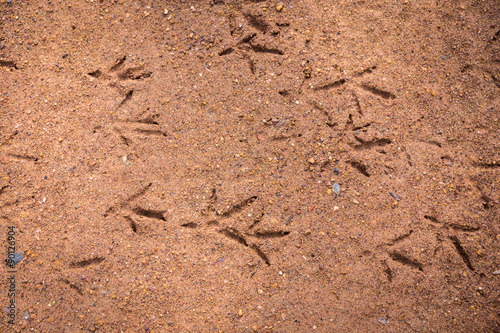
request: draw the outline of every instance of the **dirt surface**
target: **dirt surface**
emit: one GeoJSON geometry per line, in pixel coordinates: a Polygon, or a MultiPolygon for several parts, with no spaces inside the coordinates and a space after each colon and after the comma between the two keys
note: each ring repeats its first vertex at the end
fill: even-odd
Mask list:
{"type": "Polygon", "coordinates": [[[473,1],[262,1],[32,1],[0,1],[0,190],[2,249],[8,251],[8,230],[15,229],[15,249],[24,259],[12,267],[1,264],[1,327],[4,332],[393,332],[500,332],[500,203],[500,7],[497,0],[473,1]],[[15,321],[9,325],[10,279],[15,274],[15,321]]]}

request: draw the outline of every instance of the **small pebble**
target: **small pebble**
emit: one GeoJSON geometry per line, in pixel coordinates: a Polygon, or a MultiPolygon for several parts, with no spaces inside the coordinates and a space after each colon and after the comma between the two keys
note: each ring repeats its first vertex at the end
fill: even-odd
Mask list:
{"type": "Polygon", "coordinates": [[[311,157],[308,161],[310,164],[314,164],[315,163],[315,159],[311,157]]]}
{"type": "Polygon", "coordinates": [[[493,274],[494,275],[500,275],[500,270],[496,270],[498,271],[494,271],[493,274]]]}
{"type": "Polygon", "coordinates": [[[340,185],[336,183],[335,182],[332,188],[333,194],[334,192],[337,196],[340,195],[341,189],[340,190],[340,185]]]}
{"type": "Polygon", "coordinates": [[[389,321],[387,319],[383,318],[379,318],[378,321],[383,324],[389,324],[389,321]]]}
{"type": "Polygon", "coordinates": [[[279,12],[281,12],[283,8],[283,4],[281,3],[279,3],[276,7],[276,11],[279,12]]]}
{"type": "Polygon", "coordinates": [[[353,199],[352,202],[356,204],[360,204],[358,203],[360,202],[355,199],[353,199]]]}
{"type": "Polygon", "coordinates": [[[242,309],[239,309],[238,314],[238,316],[242,317],[243,316],[243,312],[242,309]]]}
{"type": "Polygon", "coordinates": [[[339,174],[339,169],[335,167],[334,169],[334,173],[337,174],[339,174]]]}

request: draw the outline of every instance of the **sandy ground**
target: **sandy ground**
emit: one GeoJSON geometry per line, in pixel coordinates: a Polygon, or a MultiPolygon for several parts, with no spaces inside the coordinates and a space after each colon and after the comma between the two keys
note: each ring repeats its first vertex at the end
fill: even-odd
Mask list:
{"type": "Polygon", "coordinates": [[[497,0],[471,1],[416,0],[332,1],[319,0],[289,1],[38,1],[1,0],[0,5],[0,226],[4,255],[15,251],[20,262],[0,265],[0,329],[9,332],[500,332],[500,202],[500,7],[497,0]]]}

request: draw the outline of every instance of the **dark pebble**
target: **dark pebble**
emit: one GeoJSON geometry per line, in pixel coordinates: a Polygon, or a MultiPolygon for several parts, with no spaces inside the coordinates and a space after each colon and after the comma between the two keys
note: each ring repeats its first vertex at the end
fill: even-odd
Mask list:
{"type": "Polygon", "coordinates": [[[390,192],[389,193],[395,200],[400,201],[401,199],[402,198],[398,195],[394,193],[390,192]]]}

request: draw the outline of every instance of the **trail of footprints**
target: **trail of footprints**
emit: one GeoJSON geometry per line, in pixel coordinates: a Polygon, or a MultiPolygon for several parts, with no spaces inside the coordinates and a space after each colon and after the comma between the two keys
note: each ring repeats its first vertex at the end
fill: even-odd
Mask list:
{"type": "Polygon", "coordinates": [[[108,81],[108,85],[117,89],[123,98],[118,105],[117,109],[122,106],[131,99],[134,93],[134,89],[123,83],[124,82],[132,80],[142,80],[148,78],[152,75],[152,72],[145,70],[143,66],[141,65],[124,68],[125,66],[126,55],[116,60],[116,62],[106,71],[102,71],[98,69],[88,73],[88,75],[94,78],[108,81]]]}
{"type": "MultiPolygon", "coordinates": [[[[339,96],[347,97],[350,107],[344,127],[332,118],[331,113],[323,104],[316,101],[316,96],[310,104],[326,116],[326,125],[333,128],[339,128],[342,136],[351,135],[355,142],[349,144],[354,151],[360,151],[383,147],[392,143],[391,139],[385,137],[366,140],[353,133],[370,127],[372,123],[363,123],[362,118],[365,116],[356,89],[360,89],[383,101],[391,101],[396,99],[396,94],[359,79],[374,72],[378,66],[373,66],[353,74],[351,78],[344,78],[309,86],[313,94],[342,89],[339,96]]],[[[262,232],[254,229],[262,219],[264,213],[254,218],[253,223],[242,230],[230,226],[229,222],[245,212],[258,198],[253,196],[241,201],[224,211],[216,211],[215,206],[218,197],[214,187],[207,206],[201,212],[204,221],[188,221],[178,226],[183,228],[198,229],[204,232],[215,232],[231,241],[237,242],[245,249],[251,251],[268,265],[272,265],[269,257],[258,244],[258,239],[270,239],[286,237],[291,232],[283,230],[262,232]]],[[[259,30],[243,36],[235,43],[219,52],[219,56],[225,56],[235,52],[247,61],[251,72],[255,75],[255,61],[252,54],[265,53],[280,55],[285,54],[281,49],[265,45],[262,38],[271,28],[263,18],[249,13],[242,13],[249,25],[259,30]]],[[[125,68],[125,56],[116,61],[107,71],[96,70],[87,74],[95,78],[108,81],[110,86],[117,88],[123,97],[117,108],[121,107],[132,98],[134,90],[123,85],[119,82],[130,80],[141,80],[151,76],[151,72],[145,70],[140,66],[125,68]]],[[[143,217],[156,220],[160,223],[168,222],[167,211],[147,209],[135,205],[134,201],[145,194],[153,184],[150,183],[141,190],[128,198],[120,204],[109,208],[105,216],[112,214],[121,216],[135,234],[141,229],[136,217],[143,217]]],[[[166,136],[153,116],[149,115],[122,124],[113,129],[123,143],[128,146],[132,144],[132,140],[127,133],[133,132],[150,136],[166,136]]],[[[393,246],[410,238],[413,230],[383,245],[387,258],[381,262],[388,280],[392,281],[394,275],[387,261],[391,260],[412,269],[423,271],[425,267],[418,261],[392,249],[393,246]]],[[[474,270],[471,260],[456,234],[451,234],[445,239],[451,243],[467,268],[472,271],[474,270]]],[[[431,223],[439,225],[444,228],[460,232],[474,232],[480,228],[475,226],[466,226],[450,223],[442,223],[430,214],[423,217],[431,223]]],[[[361,174],[366,177],[370,177],[367,165],[360,161],[353,160],[347,162],[361,174]]],[[[71,268],[85,267],[93,263],[101,263],[105,258],[95,258],[72,263],[71,268]]],[[[311,72],[306,67],[301,87],[311,79],[311,72]]],[[[291,93],[283,89],[279,94],[285,97],[291,93]]],[[[498,168],[497,164],[480,166],[484,168],[498,168]]],[[[231,35],[237,34],[234,25],[231,29],[231,35]]]]}
{"type": "MultiPolygon", "coordinates": [[[[326,118],[325,124],[329,127],[336,130],[341,139],[345,139],[354,152],[360,152],[374,149],[378,152],[384,154],[383,147],[392,143],[392,139],[385,137],[374,137],[369,139],[365,139],[358,134],[360,130],[365,132],[372,126],[371,122],[366,120],[367,116],[363,110],[359,94],[355,91],[361,89],[378,99],[387,102],[395,99],[397,97],[393,93],[379,88],[365,81],[360,81],[360,78],[373,73],[378,67],[375,65],[352,74],[349,78],[336,79],[331,81],[317,81],[321,79],[312,78],[312,68],[309,66],[304,68],[304,76],[300,90],[306,83],[309,88],[311,96],[309,102],[312,107],[322,113],[326,118]],[[332,90],[337,92],[339,96],[333,96],[334,103],[330,104],[333,98],[329,94],[332,90]],[[342,104],[334,104],[338,102],[342,104]]],[[[352,159],[347,161],[352,167],[365,177],[370,177],[369,167],[362,160],[352,159]]]]}
{"type": "MultiPolygon", "coordinates": [[[[238,41],[232,45],[225,48],[218,52],[219,56],[224,56],[235,53],[241,58],[246,60],[252,74],[255,74],[256,69],[254,54],[264,53],[278,55],[284,55],[284,51],[278,47],[269,45],[270,40],[265,38],[266,35],[272,28],[267,22],[262,14],[257,15],[249,12],[243,12],[243,16],[249,25],[259,31],[246,34],[238,41]]],[[[232,36],[236,35],[239,31],[235,23],[235,18],[233,14],[229,14],[229,18],[230,32],[232,36]]],[[[275,31],[271,34],[276,34],[279,32],[275,31]]]]}
{"type": "MultiPolygon", "coordinates": [[[[333,81],[319,84],[315,86],[310,86],[314,92],[328,91],[334,89],[344,89],[340,95],[348,94],[352,110],[356,113],[349,112],[343,129],[339,127],[339,123],[334,121],[331,117],[330,113],[323,105],[315,100],[311,101],[312,106],[323,113],[327,118],[326,124],[330,127],[339,128],[341,136],[352,135],[355,143],[349,144],[354,151],[369,150],[369,149],[378,148],[391,144],[392,140],[388,138],[374,138],[370,140],[366,140],[353,133],[359,130],[371,126],[370,122],[366,124],[355,125],[353,118],[355,116],[362,120],[364,115],[359,98],[355,91],[352,87],[360,88],[378,98],[383,100],[390,101],[396,98],[395,94],[364,82],[357,82],[357,78],[373,73],[377,66],[373,66],[362,71],[354,74],[352,80],[340,79],[333,81]]],[[[467,252],[455,232],[474,232],[480,229],[478,225],[464,225],[456,223],[443,223],[436,218],[430,215],[425,215],[424,218],[431,223],[450,231],[444,241],[450,242],[458,255],[469,270],[474,271],[472,262],[467,252]]],[[[390,282],[392,281],[394,274],[387,262],[389,260],[419,271],[424,271],[424,266],[421,262],[402,253],[392,248],[395,245],[410,238],[414,230],[410,230],[407,234],[404,234],[396,238],[387,244],[383,245],[387,258],[382,261],[383,270],[390,282]]],[[[360,161],[356,160],[352,160],[347,162],[362,175],[366,177],[370,177],[367,165],[360,161]]],[[[480,165],[483,169],[499,167],[498,165],[480,165]]],[[[305,71],[304,82],[311,78],[309,71],[305,71]]],[[[483,198],[485,209],[491,201],[483,198]]],[[[408,161],[411,167],[411,160],[408,161]]]]}
{"type": "MultiPolygon", "coordinates": [[[[264,212],[262,212],[254,218],[253,223],[242,230],[240,228],[232,227],[230,222],[236,220],[238,216],[246,214],[246,210],[259,198],[256,196],[251,196],[230,206],[227,210],[221,211],[216,211],[215,206],[217,199],[216,189],[214,188],[211,193],[208,204],[200,212],[204,221],[191,221],[185,222],[178,226],[183,228],[198,229],[205,232],[215,232],[227,238],[240,244],[246,249],[251,251],[261,259],[268,265],[272,265],[269,256],[262,250],[257,241],[260,239],[272,239],[285,237],[290,234],[290,231],[281,230],[265,231],[255,230],[255,227],[261,222],[264,212]]],[[[145,209],[134,204],[134,201],[145,194],[153,184],[150,183],[141,190],[128,198],[119,205],[110,207],[103,216],[107,217],[111,214],[120,215],[128,224],[134,233],[138,233],[140,227],[136,217],[145,217],[150,219],[154,219],[162,223],[168,222],[167,211],[149,209],[145,209]]]]}
{"type": "MultiPolygon", "coordinates": [[[[461,242],[457,234],[453,232],[445,232],[448,230],[458,230],[462,232],[466,232],[477,231],[479,228],[470,229],[456,228],[451,224],[442,223],[435,217],[428,215],[424,215],[425,219],[434,224],[439,224],[446,234],[447,234],[443,240],[437,232],[435,235],[440,242],[445,241],[449,241],[453,246],[457,254],[461,259],[466,267],[471,271],[476,271],[472,264],[470,257],[461,242]]],[[[410,231],[399,236],[385,244],[378,246],[384,248],[383,252],[386,253],[389,259],[404,266],[421,271],[424,271],[424,265],[417,260],[406,255],[399,251],[391,249],[393,246],[408,239],[409,240],[414,231],[410,229],[410,231]]],[[[392,282],[394,275],[393,271],[387,263],[387,259],[383,259],[381,263],[384,272],[389,282],[392,282]]],[[[435,252],[438,250],[436,247],[435,252]]]]}

